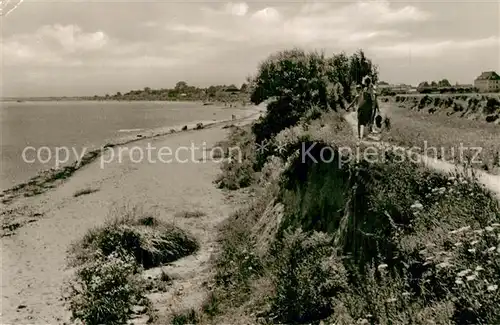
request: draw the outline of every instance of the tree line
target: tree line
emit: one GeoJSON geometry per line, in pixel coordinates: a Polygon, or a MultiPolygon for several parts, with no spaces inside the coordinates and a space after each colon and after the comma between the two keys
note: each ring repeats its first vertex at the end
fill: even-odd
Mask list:
{"type": "Polygon", "coordinates": [[[112,95],[108,94],[102,96],[94,95],[93,100],[125,100],[129,101],[138,100],[178,101],[195,101],[218,102],[235,102],[240,101],[244,102],[248,100],[248,86],[244,82],[239,88],[233,84],[229,85],[213,85],[203,88],[189,85],[184,81],[178,81],[174,88],[153,89],[149,87],[139,90],[131,90],[125,93],[118,92],[112,95]]]}

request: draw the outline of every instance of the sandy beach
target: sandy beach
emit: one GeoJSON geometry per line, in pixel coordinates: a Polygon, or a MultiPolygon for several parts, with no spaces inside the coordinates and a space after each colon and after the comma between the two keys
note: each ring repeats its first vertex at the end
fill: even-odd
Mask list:
{"type": "MultiPolygon", "coordinates": [[[[84,235],[87,230],[104,222],[111,208],[127,206],[139,206],[147,210],[154,210],[161,219],[174,222],[178,226],[193,234],[200,241],[201,248],[196,255],[180,260],[169,267],[178,270],[178,280],[171,290],[178,290],[181,286],[184,295],[193,297],[183,300],[180,304],[201,299],[201,288],[208,271],[208,261],[215,248],[216,226],[230,214],[234,207],[226,201],[223,192],[215,187],[213,182],[219,171],[219,163],[209,159],[199,161],[204,155],[204,150],[197,150],[192,157],[186,155],[180,159],[174,159],[168,163],[152,163],[146,159],[139,162],[126,155],[120,162],[116,159],[103,167],[102,159],[98,158],[78,171],[70,178],[55,188],[34,197],[22,198],[8,206],[9,209],[19,210],[28,209],[34,218],[11,233],[1,238],[2,287],[1,324],[60,324],[69,322],[70,314],[65,306],[64,293],[65,282],[73,271],[67,267],[66,254],[69,245],[84,235]],[[174,218],[177,212],[203,210],[207,216],[195,219],[174,218]],[[74,197],[75,192],[90,188],[94,193],[74,197]]],[[[258,116],[254,113],[238,121],[219,122],[200,130],[191,130],[137,140],[132,144],[136,147],[152,146],[170,148],[173,152],[178,148],[192,146],[210,148],[227,136],[225,125],[248,122],[258,116]]],[[[158,300],[167,299],[172,293],[154,298],[158,300]]],[[[167,308],[182,308],[171,301],[167,308]]]]}

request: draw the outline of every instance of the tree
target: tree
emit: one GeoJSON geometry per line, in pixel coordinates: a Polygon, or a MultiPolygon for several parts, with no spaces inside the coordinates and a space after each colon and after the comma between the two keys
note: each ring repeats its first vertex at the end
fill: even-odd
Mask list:
{"type": "Polygon", "coordinates": [[[432,81],[430,86],[432,87],[436,87],[439,85],[434,81],[432,81]]]}
{"type": "Polygon", "coordinates": [[[181,92],[185,90],[186,87],[187,89],[187,83],[184,81],[180,81],[178,82],[177,82],[175,87],[174,89],[179,92],[181,92]]]}
{"type": "Polygon", "coordinates": [[[285,128],[294,125],[310,111],[322,111],[331,107],[335,108],[341,101],[340,95],[349,100],[351,92],[351,86],[353,82],[360,83],[365,76],[370,76],[375,83],[379,76],[377,69],[361,50],[349,57],[344,53],[328,57],[318,52],[308,52],[297,48],[290,50],[281,51],[271,55],[259,65],[256,76],[252,78],[250,83],[251,95],[251,101],[256,105],[270,99],[266,116],[253,126],[257,142],[267,140],[285,128]]]}
{"type": "Polygon", "coordinates": [[[349,57],[344,53],[340,53],[328,59],[328,75],[331,81],[338,82],[342,85],[343,91],[343,97],[349,100],[351,91],[350,89],[351,83],[350,67],[349,62],[349,57]]]}
{"type": "Polygon", "coordinates": [[[282,51],[272,55],[266,60],[260,64],[257,75],[254,79],[254,88],[251,96],[251,100],[254,104],[258,104],[272,97],[281,97],[286,96],[300,98],[310,104],[319,103],[318,93],[321,86],[325,87],[323,77],[326,76],[326,67],[324,55],[316,52],[306,53],[304,50],[298,49],[282,51]]]}
{"type": "Polygon", "coordinates": [[[361,84],[364,77],[368,76],[372,79],[372,83],[376,84],[378,80],[378,71],[377,67],[372,64],[372,61],[367,58],[362,50],[359,50],[351,56],[349,64],[350,66],[350,73],[351,83],[353,82],[357,84],[361,84]]]}
{"type": "Polygon", "coordinates": [[[438,82],[439,87],[451,87],[451,86],[450,82],[446,79],[444,79],[438,82]]]}
{"type": "Polygon", "coordinates": [[[242,92],[246,92],[248,89],[248,85],[245,83],[243,83],[240,88],[241,93],[242,92]]]}
{"type": "Polygon", "coordinates": [[[209,87],[208,87],[207,91],[207,95],[210,97],[215,97],[217,92],[217,88],[215,86],[211,86],[209,87]]]}

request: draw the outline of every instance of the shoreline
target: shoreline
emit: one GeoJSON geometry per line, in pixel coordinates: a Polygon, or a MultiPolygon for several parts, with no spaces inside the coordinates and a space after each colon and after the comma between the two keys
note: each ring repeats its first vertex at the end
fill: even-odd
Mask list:
{"type": "Polygon", "coordinates": [[[73,162],[67,165],[56,168],[43,169],[34,176],[23,182],[18,183],[13,186],[0,190],[0,210],[5,209],[21,197],[33,197],[55,188],[63,183],[79,170],[98,159],[102,154],[106,148],[118,147],[147,139],[153,139],[176,133],[185,132],[196,130],[197,126],[202,123],[202,129],[216,127],[225,123],[233,122],[236,123],[249,119],[263,112],[263,109],[258,106],[253,105],[242,108],[250,113],[236,119],[220,120],[202,120],[192,121],[186,124],[179,124],[131,132],[110,142],[106,142],[85,153],[81,160],[73,162]]]}

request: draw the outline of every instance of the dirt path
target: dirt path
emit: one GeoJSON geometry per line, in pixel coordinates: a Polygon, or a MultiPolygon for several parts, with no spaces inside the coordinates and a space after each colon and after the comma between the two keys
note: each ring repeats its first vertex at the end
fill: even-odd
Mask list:
{"type": "MultiPolygon", "coordinates": [[[[469,169],[465,170],[462,166],[458,166],[454,164],[445,161],[408,151],[408,149],[385,142],[380,141],[378,135],[368,135],[366,138],[370,140],[363,140],[362,143],[374,146],[378,148],[390,148],[398,150],[399,152],[404,151],[413,155],[415,161],[420,162],[426,166],[440,172],[447,173],[458,171],[459,172],[471,175],[472,171],[469,169]]],[[[475,170],[473,171],[479,182],[485,186],[500,200],[500,175],[492,175],[479,170],[475,170]]],[[[357,138],[357,118],[355,112],[349,112],[344,117],[348,123],[352,126],[354,134],[357,138]]],[[[390,115],[387,106],[381,105],[381,111],[382,115],[390,115]]]]}
{"type": "MultiPolygon", "coordinates": [[[[178,309],[190,304],[197,304],[203,297],[203,283],[208,276],[210,254],[216,250],[216,226],[234,210],[227,202],[222,192],[214,187],[213,180],[219,172],[219,164],[211,160],[197,161],[205,155],[203,150],[191,149],[195,154],[184,150],[178,152],[179,161],[161,163],[156,156],[157,151],[153,151],[153,164],[146,159],[135,163],[128,155],[124,155],[122,162],[115,161],[102,167],[100,159],[86,166],[66,182],[52,191],[29,199],[24,202],[43,214],[43,218],[19,228],[15,234],[1,239],[1,250],[2,275],[1,282],[2,294],[0,324],[56,324],[69,323],[69,314],[63,298],[64,281],[73,273],[66,266],[66,252],[69,244],[80,238],[91,227],[102,224],[113,206],[134,205],[156,210],[160,218],[171,221],[195,235],[200,242],[201,248],[197,254],[181,260],[166,269],[176,275],[172,290],[153,299],[164,304],[163,314],[168,314],[170,309],[178,309]],[[206,213],[204,217],[194,219],[176,218],[176,212],[200,210],[206,213]],[[73,194],[79,190],[91,188],[97,192],[74,198],[73,194]],[[173,296],[177,297],[178,303],[173,300],[173,296]]],[[[162,138],[139,141],[128,147],[145,148],[148,143],[157,148],[168,147],[175,154],[177,148],[194,146],[209,148],[227,136],[227,130],[218,126],[207,129],[172,134],[162,138]]]]}

